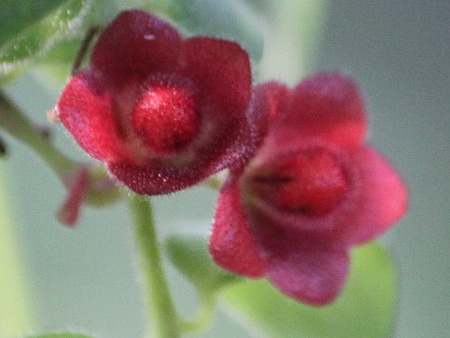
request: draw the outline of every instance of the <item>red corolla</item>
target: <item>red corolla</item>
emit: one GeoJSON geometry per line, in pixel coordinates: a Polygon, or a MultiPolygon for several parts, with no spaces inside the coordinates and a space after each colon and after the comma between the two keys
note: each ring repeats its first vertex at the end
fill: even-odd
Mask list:
{"type": "Polygon", "coordinates": [[[217,264],[237,274],[253,278],[266,277],[279,289],[288,296],[313,305],[327,304],[337,297],[345,282],[349,265],[349,250],[354,246],[371,240],[385,232],[405,213],[407,206],[407,191],[401,179],[392,166],[375,150],[365,143],[367,121],[363,102],[356,85],[348,76],[340,73],[324,73],[310,77],[292,89],[275,82],[264,84],[255,88],[255,92],[264,99],[259,101],[260,109],[269,110],[269,129],[261,147],[241,174],[232,174],[222,189],[219,198],[210,240],[210,251],[217,264]]]}
{"type": "Polygon", "coordinates": [[[93,50],[89,67],[76,73],[70,80],[56,105],[57,116],[84,150],[91,156],[104,162],[112,176],[139,194],[164,194],[190,186],[226,167],[239,168],[245,164],[254,150],[258,133],[255,119],[249,115],[254,110],[248,110],[251,94],[251,73],[248,55],[237,43],[206,37],[182,38],[175,28],[146,12],[133,10],[123,12],[103,31],[93,50]]]}

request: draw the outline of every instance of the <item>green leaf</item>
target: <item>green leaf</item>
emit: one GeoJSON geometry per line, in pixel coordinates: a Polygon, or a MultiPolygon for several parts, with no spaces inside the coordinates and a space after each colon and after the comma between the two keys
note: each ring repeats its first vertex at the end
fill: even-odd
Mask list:
{"type": "Polygon", "coordinates": [[[0,36],[0,46],[2,46],[4,42],[14,37],[22,31],[36,23],[67,0],[46,0],[42,1],[30,0],[24,0],[20,1],[14,0],[2,0],[2,10],[0,13],[0,30],[2,33],[0,36]]]}
{"type": "MultiPolygon", "coordinates": [[[[9,39],[0,47],[0,84],[9,80],[20,72],[28,62],[40,56],[50,48],[55,42],[76,36],[80,31],[85,19],[92,9],[93,0],[67,0],[65,1],[58,1],[58,7],[48,5],[41,8],[34,3],[39,3],[42,1],[36,1],[14,2],[20,5],[20,13],[28,13],[32,19],[25,24],[15,26],[11,24],[7,25],[9,39]]],[[[20,19],[22,14],[18,14],[20,19]]]]}
{"type": "Polygon", "coordinates": [[[173,265],[189,280],[194,284],[199,291],[207,293],[214,291],[227,284],[241,278],[224,270],[217,266],[212,260],[207,247],[207,239],[200,235],[194,234],[177,234],[168,238],[166,245],[168,255],[173,265]]]}
{"type": "Polygon", "coordinates": [[[211,0],[175,0],[171,11],[165,11],[176,23],[181,25],[196,35],[204,35],[233,40],[239,42],[249,53],[254,60],[260,60],[262,56],[264,40],[263,37],[263,30],[261,26],[261,22],[255,12],[248,6],[236,0],[223,1],[211,0]]]}
{"type": "Polygon", "coordinates": [[[66,332],[64,333],[50,333],[34,335],[26,335],[25,338],[93,338],[93,336],[83,334],[66,332]]]}
{"type": "Polygon", "coordinates": [[[245,318],[247,327],[252,327],[256,330],[260,329],[260,334],[272,337],[385,337],[390,335],[393,326],[396,304],[396,278],[392,264],[387,252],[380,244],[372,243],[354,250],[351,271],[348,283],[340,298],[334,303],[325,307],[314,307],[299,303],[281,294],[265,280],[255,281],[247,281],[233,285],[225,289],[221,295],[220,300],[239,314],[235,317],[245,318]]]}

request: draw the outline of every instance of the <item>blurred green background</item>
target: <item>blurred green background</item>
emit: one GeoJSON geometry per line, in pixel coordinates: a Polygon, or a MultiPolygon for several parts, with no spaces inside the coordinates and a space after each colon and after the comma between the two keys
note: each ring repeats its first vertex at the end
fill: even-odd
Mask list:
{"type": "MultiPolygon", "coordinates": [[[[330,2],[322,39],[314,66],[307,71],[338,69],[349,71],[359,82],[364,91],[371,121],[369,141],[387,155],[403,175],[410,189],[410,209],[406,217],[383,239],[396,261],[401,286],[395,337],[445,337],[450,335],[450,248],[450,207],[450,2],[445,0],[365,1],[345,0],[330,2]]],[[[29,292],[37,315],[38,331],[68,328],[105,337],[138,337],[142,334],[144,318],[133,253],[131,225],[127,207],[123,202],[109,209],[84,208],[78,227],[70,230],[58,224],[53,215],[65,196],[64,189],[47,167],[23,145],[5,136],[9,149],[8,159],[0,161],[6,187],[10,192],[9,204],[29,285],[29,292]]],[[[195,228],[207,234],[214,207],[215,193],[205,188],[198,188],[168,196],[154,199],[157,222],[163,237],[172,232],[195,228]]],[[[9,86],[7,91],[36,122],[47,124],[45,112],[53,107],[60,89],[50,87],[31,71],[9,86]]],[[[213,327],[204,337],[249,337],[248,333],[233,324],[230,313],[220,311],[213,327]]],[[[192,290],[174,270],[168,270],[174,287],[176,301],[187,314],[195,310],[195,297],[192,290]]],[[[61,127],[53,127],[55,143],[70,155],[89,160],[61,127]]]]}

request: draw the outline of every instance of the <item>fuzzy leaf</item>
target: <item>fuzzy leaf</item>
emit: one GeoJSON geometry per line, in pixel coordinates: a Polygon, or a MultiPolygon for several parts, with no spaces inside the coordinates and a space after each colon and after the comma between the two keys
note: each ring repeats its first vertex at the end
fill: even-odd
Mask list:
{"type": "Polygon", "coordinates": [[[348,283],[342,294],[335,303],[324,307],[313,307],[299,303],[282,295],[265,280],[255,281],[250,280],[232,285],[223,291],[220,300],[237,313],[234,317],[240,318],[245,322],[245,326],[255,329],[260,336],[277,337],[385,337],[390,335],[393,326],[396,304],[396,276],[387,251],[380,244],[372,243],[356,249],[352,253],[352,268],[348,283]]]}
{"type": "Polygon", "coordinates": [[[38,22],[52,11],[65,2],[66,0],[41,1],[31,0],[23,0],[19,2],[15,0],[2,0],[2,10],[0,13],[0,30],[2,33],[0,36],[0,46],[27,28],[38,22]]]}
{"type": "MultiPolygon", "coordinates": [[[[0,48],[0,84],[4,83],[12,78],[20,72],[28,62],[40,56],[45,52],[56,42],[71,37],[75,36],[83,25],[85,18],[92,8],[93,0],[67,0],[55,2],[60,6],[38,6],[36,1],[28,1],[20,2],[20,11],[17,9],[19,19],[26,14],[30,16],[31,19],[20,25],[15,25],[6,23],[7,34],[8,40],[3,43],[0,48]]],[[[4,11],[13,15],[12,4],[4,11]]],[[[17,6],[17,2],[14,2],[14,6],[17,6]]]]}

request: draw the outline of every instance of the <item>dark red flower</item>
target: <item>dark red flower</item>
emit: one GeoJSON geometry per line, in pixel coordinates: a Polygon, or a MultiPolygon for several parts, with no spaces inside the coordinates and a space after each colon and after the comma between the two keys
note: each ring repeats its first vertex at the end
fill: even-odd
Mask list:
{"type": "Polygon", "coordinates": [[[85,151],[95,158],[105,162],[111,175],[137,193],[153,195],[172,192],[192,185],[226,167],[239,168],[245,164],[254,148],[257,133],[253,118],[246,113],[251,97],[251,71],[247,53],[237,43],[205,37],[182,38],[172,26],[147,13],[136,10],[122,12],[104,31],[92,51],[90,67],[79,72],[70,79],[56,106],[57,116],[85,151]]]}
{"type": "Polygon", "coordinates": [[[325,305],[337,297],[345,282],[349,264],[349,250],[354,246],[368,241],[382,234],[405,213],[407,205],[407,191],[402,181],[388,162],[376,151],[364,143],[367,124],[363,101],[354,82],[345,75],[338,73],[325,73],[310,77],[292,89],[274,82],[258,86],[254,90],[264,98],[260,108],[270,110],[270,121],[268,133],[261,147],[241,175],[231,175],[220,193],[210,241],[210,251],[217,264],[237,274],[253,278],[266,277],[279,289],[288,296],[313,305],[325,305]]]}

